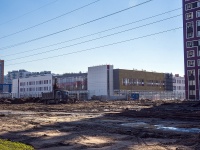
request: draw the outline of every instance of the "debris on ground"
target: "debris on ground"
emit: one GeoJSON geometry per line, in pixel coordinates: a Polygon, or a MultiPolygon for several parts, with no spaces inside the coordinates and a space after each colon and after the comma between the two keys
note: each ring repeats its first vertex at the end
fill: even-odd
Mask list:
{"type": "Polygon", "coordinates": [[[50,150],[59,149],[67,150],[68,149],[89,149],[87,150],[100,149],[107,150],[114,149],[119,150],[123,149],[130,150],[175,150],[179,149],[184,150],[200,150],[200,108],[199,101],[162,100],[158,101],[147,100],[127,101],[113,101],[105,100],[79,101],[74,104],[64,104],[46,105],[38,102],[34,99],[17,99],[9,103],[9,99],[4,100],[0,100],[0,122],[1,126],[0,133],[0,139],[9,139],[13,141],[20,142],[31,145],[36,149],[50,150]]]}

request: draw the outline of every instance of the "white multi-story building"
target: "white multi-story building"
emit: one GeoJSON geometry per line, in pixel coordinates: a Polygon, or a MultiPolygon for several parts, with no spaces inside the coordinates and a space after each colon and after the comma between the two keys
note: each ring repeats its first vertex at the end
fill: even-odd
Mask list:
{"type": "Polygon", "coordinates": [[[30,75],[32,73],[25,70],[15,70],[13,71],[9,71],[7,75],[5,77],[5,81],[3,81],[7,84],[12,84],[12,81],[13,79],[24,78],[30,75]]]}
{"type": "Polygon", "coordinates": [[[41,97],[42,92],[51,92],[53,87],[53,76],[51,74],[48,74],[44,75],[37,75],[24,78],[14,79],[12,82],[12,97],[15,98],[32,97],[41,97]]]}
{"type": "Polygon", "coordinates": [[[185,77],[182,77],[178,75],[180,74],[175,74],[177,75],[173,76],[173,91],[175,95],[176,98],[179,99],[185,99],[185,77]]]}
{"type": "Polygon", "coordinates": [[[8,84],[12,84],[12,81],[13,79],[24,78],[31,76],[42,75],[47,74],[51,74],[51,71],[34,72],[29,72],[25,70],[22,69],[20,70],[9,71],[7,75],[6,74],[4,83],[8,84]]]}
{"type": "Polygon", "coordinates": [[[104,65],[100,66],[88,67],[88,81],[87,85],[89,93],[89,97],[90,99],[93,95],[98,96],[112,96],[113,94],[113,65],[104,65]]]}

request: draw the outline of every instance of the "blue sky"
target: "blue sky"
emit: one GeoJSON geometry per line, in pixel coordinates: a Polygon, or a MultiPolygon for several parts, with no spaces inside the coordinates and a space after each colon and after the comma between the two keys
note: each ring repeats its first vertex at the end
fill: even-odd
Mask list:
{"type": "Polygon", "coordinates": [[[86,25],[82,26],[45,38],[25,44],[5,49],[2,48],[50,34],[62,30],[75,26],[138,4],[148,0],[101,0],[94,4],[55,20],[23,32],[5,38],[1,38],[2,37],[33,26],[95,1],[96,0],[16,0],[1,0],[0,4],[0,59],[5,60],[5,74],[9,71],[14,70],[25,69],[33,72],[47,70],[60,74],[68,72],[87,72],[87,67],[105,64],[109,64],[114,65],[114,68],[127,69],[133,69],[161,72],[166,72],[183,75],[184,74],[183,51],[183,39],[182,28],[158,35],[142,38],[128,42],[77,53],[74,52],[92,48],[131,39],[140,37],[175,28],[182,27],[182,16],[177,15],[183,14],[181,9],[150,19],[149,19],[126,26],[77,40],[72,41],[46,48],[38,49],[39,48],[91,34],[111,28],[139,20],[182,7],[182,0],[155,0],[123,12],[97,21],[86,25]],[[147,24],[167,18],[173,17],[177,16],[167,20],[140,28],[112,36],[74,46],[68,47],[67,46],[115,33],[147,24]],[[61,47],[67,47],[62,49],[34,56],[28,56],[59,48],[61,47]],[[50,59],[36,60],[64,54],[71,53],[72,54],[50,59]],[[32,13],[25,14],[32,11],[32,13]]]}

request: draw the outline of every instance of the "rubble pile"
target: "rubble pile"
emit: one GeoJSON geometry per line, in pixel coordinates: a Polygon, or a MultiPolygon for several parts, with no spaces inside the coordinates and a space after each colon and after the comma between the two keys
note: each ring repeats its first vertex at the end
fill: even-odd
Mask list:
{"type": "Polygon", "coordinates": [[[12,99],[2,98],[0,100],[0,104],[18,104],[33,103],[40,102],[40,98],[16,98],[12,99]]]}
{"type": "MultiPolygon", "coordinates": [[[[153,104],[151,104],[155,106],[153,107],[142,109],[140,111],[134,110],[126,110],[121,113],[120,114],[120,115],[130,117],[138,118],[142,117],[147,118],[155,118],[170,119],[174,119],[190,121],[191,120],[199,120],[200,122],[200,102],[196,101],[181,101],[183,102],[177,101],[179,102],[174,101],[170,103],[168,102],[164,102],[161,104],[157,106],[156,107],[156,103],[153,104]]],[[[146,104],[143,105],[147,105],[147,102],[146,104]]],[[[140,105],[142,105],[141,102],[140,105]]]]}

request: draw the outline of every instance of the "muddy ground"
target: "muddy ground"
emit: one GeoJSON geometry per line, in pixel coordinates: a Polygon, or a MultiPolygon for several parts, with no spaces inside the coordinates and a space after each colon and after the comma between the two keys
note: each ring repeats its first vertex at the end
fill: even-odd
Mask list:
{"type": "Polygon", "coordinates": [[[155,101],[143,100],[141,101],[86,101],[78,102],[75,104],[68,104],[46,105],[39,103],[13,104],[0,104],[0,122],[1,126],[0,131],[0,138],[23,142],[24,143],[32,145],[35,149],[46,150],[69,150],[73,149],[77,150],[81,149],[96,150],[100,149],[103,150],[200,150],[200,103],[192,101],[155,101]]]}

